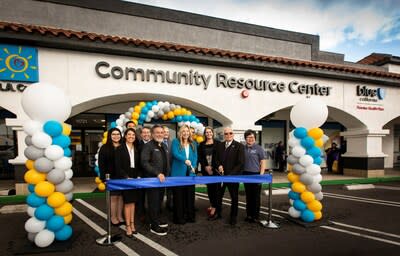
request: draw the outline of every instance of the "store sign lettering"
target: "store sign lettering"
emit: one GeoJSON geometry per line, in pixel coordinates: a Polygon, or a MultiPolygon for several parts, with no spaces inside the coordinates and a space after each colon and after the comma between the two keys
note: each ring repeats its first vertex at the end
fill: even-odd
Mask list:
{"type": "Polygon", "coordinates": [[[19,84],[15,84],[8,82],[0,82],[0,91],[3,92],[23,92],[27,87],[26,85],[18,83],[19,84]]]}

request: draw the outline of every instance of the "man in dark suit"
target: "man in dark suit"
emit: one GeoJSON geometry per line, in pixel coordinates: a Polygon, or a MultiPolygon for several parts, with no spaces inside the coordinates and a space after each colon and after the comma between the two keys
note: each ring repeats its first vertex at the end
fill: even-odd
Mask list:
{"type": "MultiPolygon", "coordinates": [[[[224,129],[224,142],[219,144],[216,151],[216,162],[217,170],[220,175],[241,175],[243,170],[244,162],[244,146],[240,143],[234,140],[234,135],[232,129],[228,127],[224,129]]],[[[218,196],[218,200],[216,210],[218,217],[221,217],[222,201],[225,192],[226,186],[230,194],[231,200],[231,208],[229,224],[236,225],[238,212],[238,195],[239,183],[224,183],[219,191],[218,196]]]]}
{"type": "MultiPolygon", "coordinates": [[[[154,125],[151,130],[151,132],[153,139],[144,145],[141,154],[141,159],[144,177],[157,177],[161,183],[165,181],[165,177],[169,175],[169,163],[168,150],[163,142],[164,131],[161,125],[154,125]]],[[[167,235],[167,228],[168,224],[160,220],[160,214],[161,202],[160,198],[163,194],[164,188],[160,187],[161,188],[150,188],[146,191],[150,224],[150,231],[158,235],[167,235]]]]}

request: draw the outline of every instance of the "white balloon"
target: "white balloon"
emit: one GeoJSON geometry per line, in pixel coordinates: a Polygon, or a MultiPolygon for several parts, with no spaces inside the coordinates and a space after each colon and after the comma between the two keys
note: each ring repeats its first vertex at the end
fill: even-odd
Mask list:
{"type": "Polygon", "coordinates": [[[184,125],[184,122],[182,121],[177,123],[179,124],[178,125],[179,127],[184,125]]]}
{"type": "Polygon", "coordinates": [[[131,106],[128,110],[128,112],[133,113],[134,112],[134,108],[132,107],[131,106]]]}
{"type": "MultiPolygon", "coordinates": [[[[151,117],[147,116],[145,120],[145,122],[150,122],[151,121],[151,117]]],[[[150,111],[149,110],[149,112],[150,112],[150,111]]]]}
{"type": "Polygon", "coordinates": [[[72,162],[70,158],[66,157],[63,157],[59,159],[54,162],[54,167],[57,169],[66,170],[71,168],[72,166],[72,162]]]}
{"type": "Polygon", "coordinates": [[[41,122],[34,120],[29,120],[25,122],[23,126],[23,130],[26,131],[24,132],[31,136],[36,133],[42,131],[43,131],[42,128],[43,126],[41,122]]]}
{"type": "Polygon", "coordinates": [[[165,104],[164,105],[169,107],[170,105],[171,104],[167,101],[163,103],[165,104]]]}
{"type": "Polygon", "coordinates": [[[318,183],[313,183],[313,184],[306,186],[307,190],[310,190],[308,191],[315,193],[313,194],[320,192],[321,192],[322,188],[322,186],[318,183]]]}
{"type": "Polygon", "coordinates": [[[56,120],[60,122],[64,122],[69,116],[71,112],[71,104],[69,99],[66,95],[62,89],[50,84],[42,83],[37,83],[31,85],[23,91],[21,102],[23,108],[25,112],[31,119],[36,120],[43,122],[50,120],[56,120]]]}
{"type": "Polygon", "coordinates": [[[97,161],[98,157],[98,153],[95,154],[95,158],[97,161]]]}
{"type": "Polygon", "coordinates": [[[163,110],[159,110],[157,113],[157,116],[160,117],[161,117],[165,114],[163,110]]]}
{"type": "Polygon", "coordinates": [[[132,113],[130,112],[125,112],[124,120],[126,117],[126,119],[130,119],[132,117],[132,113]]]}
{"type": "Polygon", "coordinates": [[[58,169],[53,169],[48,173],[46,178],[47,178],[48,181],[54,184],[59,184],[65,180],[66,176],[64,170],[58,169]]]}
{"type": "Polygon", "coordinates": [[[115,121],[117,125],[118,126],[122,126],[123,124],[123,119],[125,118],[121,118],[119,119],[118,119],[115,121]]]}
{"type": "Polygon", "coordinates": [[[292,168],[293,172],[297,174],[301,174],[305,172],[305,166],[304,168],[301,164],[295,163],[297,164],[294,164],[292,168]]]}
{"type": "Polygon", "coordinates": [[[313,162],[313,158],[309,155],[304,155],[299,158],[299,163],[304,166],[306,167],[312,164],[313,162]]]}
{"type": "Polygon", "coordinates": [[[316,174],[318,175],[314,175],[313,178],[315,183],[320,183],[321,182],[323,178],[321,174],[316,174]]]}
{"type": "Polygon", "coordinates": [[[293,147],[292,148],[296,146],[299,146],[300,144],[300,140],[294,137],[292,139],[291,137],[288,141],[288,142],[289,147],[293,147]]]}
{"type": "Polygon", "coordinates": [[[65,179],[71,179],[73,176],[73,170],[71,169],[67,169],[69,170],[65,170],[65,179]]]}
{"type": "Polygon", "coordinates": [[[305,156],[306,150],[301,146],[296,146],[292,149],[292,153],[295,157],[299,157],[299,158],[303,156],[304,154],[305,156]]]}
{"type": "Polygon", "coordinates": [[[324,145],[329,139],[329,137],[327,135],[323,134],[322,138],[324,145]]]}
{"type": "Polygon", "coordinates": [[[27,236],[29,241],[34,242],[35,236],[36,238],[37,233],[31,233],[29,232],[27,236]]]}
{"type": "Polygon", "coordinates": [[[35,217],[30,217],[25,223],[25,230],[28,232],[35,233],[39,232],[45,228],[46,222],[47,221],[43,221],[39,220],[35,217]]]}
{"type": "Polygon", "coordinates": [[[147,113],[147,117],[152,118],[153,118],[155,114],[154,113],[153,111],[149,110],[147,113]]]}
{"type": "Polygon", "coordinates": [[[297,210],[293,207],[290,207],[288,211],[289,215],[294,218],[299,218],[301,216],[301,212],[297,210]]]}
{"type": "Polygon", "coordinates": [[[176,109],[176,105],[174,104],[170,104],[169,106],[171,111],[174,111],[176,109]]]}
{"type": "Polygon", "coordinates": [[[165,103],[161,101],[160,100],[157,104],[157,106],[160,108],[158,109],[162,109],[165,105],[165,103]]]}
{"type": "Polygon", "coordinates": [[[171,111],[170,106],[165,106],[161,109],[165,112],[163,113],[169,113],[167,112],[171,111]]]}
{"type": "Polygon", "coordinates": [[[319,201],[321,201],[323,198],[323,193],[322,192],[319,192],[314,194],[315,195],[315,199],[319,201]]]}
{"type": "Polygon", "coordinates": [[[67,201],[71,201],[73,198],[73,193],[71,192],[67,193],[65,195],[67,201]]]}
{"type": "Polygon", "coordinates": [[[35,207],[28,206],[27,211],[27,212],[30,217],[34,217],[34,213],[36,209],[35,207]]]}
{"type": "Polygon", "coordinates": [[[198,129],[200,135],[204,134],[205,127],[203,126],[202,126],[199,128],[198,129]]]}
{"type": "Polygon", "coordinates": [[[160,109],[161,108],[157,105],[153,105],[152,107],[152,111],[155,113],[157,113],[160,109]]]}
{"type": "Polygon", "coordinates": [[[57,145],[49,145],[45,150],[45,156],[49,159],[54,161],[60,159],[64,154],[64,149],[57,145]]]}
{"type": "Polygon", "coordinates": [[[197,128],[197,123],[195,121],[191,121],[193,122],[190,122],[190,127],[197,128]]]}
{"type": "Polygon", "coordinates": [[[123,114],[121,114],[118,119],[120,119],[122,121],[125,117],[125,115],[123,114]]]}
{"type": "Polygon", "coordinates": [[[291,110],[290,115],[290,119],[294,126],[299,127],[303,127],[307,129],[315,128],[316,127],[320,127],[327,120],[328,114],[328,109],[326,104],[321,100],[317,98],[311,98],[309,99],[305,99],[295,104],[291,110]]]}
{"type": "Polygon", "coordinates": [[[47,134],[43,132],[40,131],[33,134],[32,138],[32,142],[35,147],[40,148],[46,148],[51,145],[52,141],[52,138],[47,134]]]}
{"type": "Polygon", "coordinates": [[[292,155],[289,155],[287,159],[287,163],[291,165],[295,165],[294,164],[298,163],[299,160],[300,159],[292,155]]]}
{"type": "Polygon", "coordinates": [[[41,231],[35,236],[35,244],[39,247],[43,248],[48,246],[54,241],[55,237],[55,233],[49,230],[45,229],[41,231]]]}
{"type": "Polygon", "coordinates": [[[118,125],[118,126],[115,127],[121,131],[122,134],[124,130],[122,126],[118,125]]]}
{"type": "Polygon", "coordinates": [[[314,178],[311,174],[305,173],[304,173],[300,175],[300,181],[305,185],[310,185],[314,182],[314,178]]]}
{"type": "Polygon", "coordinates": [[[65,193],[71,192],[73,188],[73,182],[70,180],[69,179],[65,179],[64,181],[59,184],[56,185],[56,191],[60,192],[65,193]]]}
{"type": "Polygon", "coordinates": [[[321,169],[319,165],[313,164],[310,165],[306,167],[306,172],[309,174],[314,176],[319,174],[321,173],[321,169]]]}

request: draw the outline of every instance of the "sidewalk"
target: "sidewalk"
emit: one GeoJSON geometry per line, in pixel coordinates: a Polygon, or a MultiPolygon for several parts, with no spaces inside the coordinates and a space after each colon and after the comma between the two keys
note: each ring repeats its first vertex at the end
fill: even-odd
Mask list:
{"type": "MultiPolygon", "coordinates": [[[[72,179],[74,186],[74,193],[89,193],[94,191],[97,187],[94,181],[95,177],[77,177],[72,179]]],[[[327,174],[325,170],[322,173],[323,178],[322,182],[327,181],[343,181],[342,184],[346,184],[346,180],[352,183],[356,180],[364,181],[368,181],[370,179],[351,176],[346,176],[339,174],[327,174]]],[[[7,191],[14,188],[14,180],[0,180],[0,195],[7,195],[6,192],[7,191]]],[[[273,184],[282,183],[288,183],[287,177],[287,173],[275,172],[273,174],[273,184]]],[[[396,177],[400,178],[400,169],[385,169],[385,174],[384,179],[396,177]]]]}

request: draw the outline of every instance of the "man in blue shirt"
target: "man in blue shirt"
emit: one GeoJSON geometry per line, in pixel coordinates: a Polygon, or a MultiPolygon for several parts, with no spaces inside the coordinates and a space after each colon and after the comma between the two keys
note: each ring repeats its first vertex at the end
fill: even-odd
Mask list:
{"type": "MultiPolygon", "coordinates": [[[[255,143],[256,141],[256,132],[252,130],[247,130],[244,135],[246,141],[245,150],[244,175],[249,175],[264,174],[266,166],[266,156],[265,152],[262,147],[255,143]]],[[[259,219],[260,205],[260,200],[261,184],[245,183],[246,203],[246,208],[247,216],[245,220],[246,221],[251,223],[255,222],[259,219]]]]}

